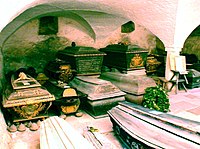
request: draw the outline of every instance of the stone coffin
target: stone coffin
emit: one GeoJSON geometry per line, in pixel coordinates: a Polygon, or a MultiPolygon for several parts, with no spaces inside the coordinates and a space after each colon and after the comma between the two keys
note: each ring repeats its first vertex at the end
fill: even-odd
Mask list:
{"type": "Polygon", "coordinates": [[[85,110],[94,117],[96,118],[101,117],[107,115],[107,111],[118,104],[118,102],[126,100],[125,99],[124,95],[126,94],[123,92],[117,87],[111,83],[111,82],[100,79],[96,77],[86,76],[76,76],[70,83],[70,85],[75,88],[79,91],[86,95],[87,95],[87,97],[81,99],[81,104],[84,109],[85,110]]]}
{"type": "Polygon", "coordinates": [[[101,51],[106,53],[106,56],[104,56],[103,65],[108,67],[111,68],[115,68],[119,70],[120,71],[125,71],[139,69],[144,68],[146,59],[147,58],[148,50],[143,49],[139,47],[136,45],[125,45],[116,44],[112,45],[108,45],[107,47],[99,49],[101,51]]]}
{"type": "Polygon", "coordinates": [[[156,85],[155,81],[151,78],[145,75],[136,75],[136,71],[132,71],[126,74],[125,74],[118,72],[105,72],[100,75],[100,78],[109,81],[115,85],[121,90],[126,93],[125,98],[126,96],[126,100],[139,104],[143,103],[142,102],[143,94],[145,93],[145,89],[148,87],[156,86],[156,85]]]}
{"type": "Polygon", "coordinates": [[[103,56],[107,54],[104,53],[99,51],[92,47],[86,47],[76,46],[74,47],[66,47],[64,50],[58,51],[57,56],[59,59],[69,62],[71,65],[72,69],[76,70],[76,74],[79,75],[93,75],[100,74],[103,61],[103,56]]]}

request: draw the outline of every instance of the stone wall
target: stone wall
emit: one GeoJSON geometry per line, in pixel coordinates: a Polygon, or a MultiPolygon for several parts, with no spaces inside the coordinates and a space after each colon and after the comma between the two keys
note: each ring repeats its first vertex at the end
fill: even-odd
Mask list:
{"type": "Polygon", "coordinates": [[[135,31],[128,33],[121,33],[121,27],[120,27],[114,31],[105,38],[99,39],[94,40],[81,29],[80,24],[71,19],[64,18],[60,17],[58,23],[58,33],[55,35],[38,35],[39,21],[37,20],[33,20],[23,26],[14,33],[6,42],[2,50],[3,54],[4,64],[4,74],[6,74],[10,71],[14,71],[20,68],[25,67],[25,68],[29,67],[33,67],[36,69],[37,73],[42,72],[47,62],[51,60],[55,59],[55,53],[59,50],[63,50],[66,46],[70,46],[72,41],[76,41],[76,45],[85,46],[90,46],[94,47],[98,49],[106,46],[109,44],[115,44],[121,42],[125,42],[131,44],[136,44],[143,48],[151,50],[155,48],[155,36],[145,28],[136,24],[135,27],[135,31]]]}
{"type": "Polygon", "coordinates": [[[182,51],[183,53],[192,54],[196,55],[198,58],[199,61],[200,59],[200,36],[193,36],[195,37],[190,37],[186,40],[182,51]]]}

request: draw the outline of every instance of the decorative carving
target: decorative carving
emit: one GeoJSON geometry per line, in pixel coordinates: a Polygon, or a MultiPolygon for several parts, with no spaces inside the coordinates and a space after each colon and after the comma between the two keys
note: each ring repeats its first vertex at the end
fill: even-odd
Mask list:
{"type": "Polygon", "coordinates": [[[140,46],[134,45],[127,45],[123,43],[124,44],[117,44],[109,45],[104,48],[98,50],[106,53],[106,56],[104,56],[103,63],[103,65],[109,68],[110,69],[114,68],[120,71],[121,72],[125,72],[126,74],[126,71],[137,69],[143,69],[145,64],[148,51],[148,50],[138,47],[140,46]]]}
{"type": "Polygon", "coordinates": [[[135,68],[144,66],[144,62],[141,56],[139,55],[141,54],[135,54],[133,58],[131,60],[130,64],[130,68],[135,68]]]}
{"type": "Polygon", "coordinates": [[[79,107],[79,105],[73,105],[71,106],[61,106],[61,108],[62,112],[66,114],[73,113],[77,111],[79,107]]]}
{"type": "Polygon", "coordinates": [[[67,47],[63,50],[58,51],[57,56],[58,59],[69,62],[73,70],[76,70],[76,75],[91,75],[100,74],[101,72],[101,68],[103,60],[103,56],[106,55],[104,52],[100,52],[100,51],[92,47],[76,46],[73,43],[72,46],[68,47],[67,47]]]}
{"type": "Polygon", "coordinates": [[[27,77],[27,76],[24,72],[20,72],[19,74],[19,78],[14,81],[16,82],[20,80],[29,80],[31,78],[27,77]]]}
{"type": "Polygon", "coordinates": [[[112,93],[117,92],[120,90],[116,87],[117,86],[111,85],[105,84],[107,85],[103,85],[96,90],[96,94],[104,94],[114,92],[112,93]]]}
{"type": "Polygon", "coordinates": [[[34,104],[19,106],[13,107],[13,110],[18,113],[18,114],[24,118],[31,119],[33,117],[37,116],[39,113],[41,111],[45,108],[46,104],[38,103],[39,104],[34,104]]]}
{"type": "Polygon", "coordinates": [[[59,68],[61,72],[60,76],[59,74],[59,79],[64,82],[68,83],[73,77],[73,72],[72,74],[71,66],[69,65],[61,65],[59,68]]]}

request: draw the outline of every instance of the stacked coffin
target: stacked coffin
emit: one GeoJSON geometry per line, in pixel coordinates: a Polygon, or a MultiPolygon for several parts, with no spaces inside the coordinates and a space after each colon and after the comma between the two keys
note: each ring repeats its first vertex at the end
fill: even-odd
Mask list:
{"type": "Polygon", "coordinates": [[[101,52],[92,47],[74,46],[70,47],[66,47],[64,50],[58,51],[57,55],[57,59],[58,58],[62,60],[67,61],[70,63],[72,69],[75,69],[77,75],[97,75],[101,73],[101,68],[103,61],[103,56],[106,54],[103,52],[101,52]]]}
{"type": "Polygon", "coordinates": [[[116,70],[114,71],[101,73],[100,78],[111,82],[115,85],[121,90],[126,93],[126,100],[139,104],[143,103],[142,102],[143,94],[144,94],[147,87],[156,86],[156,84],[154,80],[146,75],[145,65],[147,60],[147,58],[148,50],[141,48],[140,47],[136,45],[131,45],[116,44],[112,45],[109,45],[106,47],[99,50],[107,54],[104,58],[103,65],[111,70],[116,70]]]}
{"type": "Polygon", "coordinates": [[[75,46],[73,42],[72,46],[69,46],[64,49],[57,52],[56,59],[55,61],[50,61],[47,65],[45,69],[45,72],[48,77],[51,78],[45,85],[46,88],[54,94],[55,94],[56,99],[54,103],[62,112],[60,113],[63,114],[75,113],[77,114],[80,103],[79,94],[84,98],[86,94],[85,92],[82,93],[78,91],[77,94],[75,89],[73,89],[78,87],[71,85],[69,87],[69,83],[74,77],[75,76],[81,76],[88,75],[86,76],[95,75],[99,75],[101,72],[101,68],[103,60],[103,55],[104,57],[105,53],[99,51],[92,47],[75,46]],[[73,87],[75,88],[70,88],[73,87]]]}
{"type": "Polygon", "coordinates": [[[146,61],[148,52],[148,50],[140,48],[139,46],[135,45],[128,45],[118,44],[114,44],[112,45],[108,45],[107,47],[103,48],[102,48],[99,50],[106,53],[106,55],[103,61],[103,65],[109,68],[115,68],[122,72],[126,72],[130,70],[143,69],[145,66],[146,61]]]}
{"type": "Polygon", "coordinates": [[[113,107],[117,105],[118,102],[123,101],[125,100],[124,93],[121,91],[114,85],[111,82],[103,80],[98,78],[101,73],[101,69],[103,61],[103,59],[106,54],[103,52],[101,52],[96,49],[92,47],[72,46],[71,47],[67,47],[63,50],[59,51],[57,54],[57,58],[63,61],[65,61],[69,63],[71,67],[71,69],[75,70],[75,76],[69,83],[70,86],[77,89],[82,94],[81,99],[81,107],[85,110],[95,118],[100,117],[107,115],[107,111],[113,107]]]}
{"type": "Polygon", "coordinates": [[[117,87],[111,83],[111,82],[100,79],[96,78],[98,77],[88,76],[76,76],[70,83],[70,85],[76,88],[83,93],[86,94],[86,98],[82,98],[82,104],[85,109],[90,114],[94,117],[96,118],[105,116],[106,114],[107,116],[107,111],[118,104],[118,102],[124,101],[125,100],[125,96],[124,98],[125,93],[123,92],[117,87]]]}
{"type": "Polygon", "coordinates": [[[145,93],[145,89],[148,87],[156,86],[156,85],[155,81],[151,78],[147,76],[142,74],[141,71],[139,73],[136,69],[135,71],[132,71],[126,74],[125,74],[118,72],[103,72],[100,77],[101,78],[105,80],[107,80],[111,82],[118,87],[119,87],[119,89],[126,93],[125,98],[126,96],[126,100],[134,103],[141,104],[142,102],[143,94],[145,93]],[[138,74],[140,75],[137,75],[138,74]]]}

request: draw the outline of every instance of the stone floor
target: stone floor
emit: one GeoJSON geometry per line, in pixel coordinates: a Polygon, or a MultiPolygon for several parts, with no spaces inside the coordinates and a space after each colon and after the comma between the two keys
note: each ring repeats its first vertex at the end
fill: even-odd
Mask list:
{"type": "MultiPolygon", "coordinates": [[[[171,104],[169,113],[190,119],[198,121],[200,121],[200,88],[194,88],[196,89],[191,89],[186,92],[181,90],[176,95],[173,91],[169,93],[170,102],[171,104]]],[[[112,129],[112,124],[110,121],[109,117],[105,117],[97,119],[95,119],[83,111],[83,113],[84,113],[82,117],[76,117],[73,115],[69,115],[65,120],[73,126],[78,132],[82,133],[85,128],[87,128],[87,126],[92,127],[98,129],[100,134],[104,136],[107,140],[113,143],[114,148],[118,149],[123,148],[124,148],[121,143],[119,139],[115,135],[112,129]]],[[[23,132],[19,132],[11,133],[11,135],[13,140],[13,144],[12,149],[38,149],[40,148],[39,144],[40,142],[39,138],[40,134],[39,130],[37,131],[30,131],[28,128],[27,130],[23,132]]]]}
{"type": "Polygon", "coordinates": [[[170,104],[170,113],[171,113],[178,116],[193,120],[198,121],[200,122],[200,88],[196,88],[192,89],[187,92],[180,90],[178,94],[170,93],[169,92],[170,104]]]}

